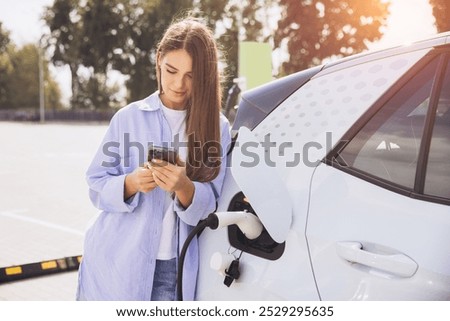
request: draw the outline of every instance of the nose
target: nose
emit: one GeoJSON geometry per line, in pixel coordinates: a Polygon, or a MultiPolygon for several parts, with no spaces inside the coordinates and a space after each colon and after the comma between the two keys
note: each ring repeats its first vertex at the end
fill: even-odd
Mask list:
{"type": "Polygon", "coordinates": [[[185,78],[182,76],[178,76],[180,77],[176,77],[175,82],[174,80],[175,85],[175,89],[183,89],[185,85],[185,78]]]}

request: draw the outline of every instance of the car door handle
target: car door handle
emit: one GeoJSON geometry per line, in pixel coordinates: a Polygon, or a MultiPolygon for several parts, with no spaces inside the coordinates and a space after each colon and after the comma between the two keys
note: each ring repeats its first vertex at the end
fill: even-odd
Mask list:
{"type": "Polygon", "coordinates": [[[405,277],[403,278],[411,277],[416,273],[418,266],[416,262],[409,257],[401,253],[389,254],[383,254],[370,252],[363,249],[363,245],[359,242],[338,242],[336,245],[337,254],[348,262],[355,263],[374,268],[399,277],[405,277]]]}

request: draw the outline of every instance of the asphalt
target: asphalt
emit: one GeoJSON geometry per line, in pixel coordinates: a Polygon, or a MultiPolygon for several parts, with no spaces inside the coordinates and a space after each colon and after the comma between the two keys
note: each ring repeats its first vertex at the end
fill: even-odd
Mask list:
{"type": "MultiPolygon", "coordinates": [[[[84,174],[107,128],[105,124],[24,123],[0,122],[0,268],[15,266],[81,255],[85,229],[98,212],[90,203],[84,174]]],[[[0,284],[0,300],[7,301],[51,300],[58,301],[75,300],[78,273],[74,271],[0,284]]]]}

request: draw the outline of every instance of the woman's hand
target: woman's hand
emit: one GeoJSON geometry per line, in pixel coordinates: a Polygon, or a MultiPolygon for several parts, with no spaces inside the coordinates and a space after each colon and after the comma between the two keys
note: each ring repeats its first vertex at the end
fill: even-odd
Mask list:
{"type": "Polygon", "coordinates": [[[164,190],[171,193],[175,193],[182,206],[186,208],[191,204],[194,195],[195,187],[192,181],[187,177],[186,172],[186,167],[180,161],[178,165],[174,165],[164,161],[155,159],[151,162],[155,164],[151,168],[153,175],[154,180],[157,185],[164,190]]]}
{"type": "Polygon", "coordinates": [[[147,164],[142,167],[138,167],[131,173],[126,176],[125,181],[124,196],[124,200],[126,200],[137,193],[137,192],[141,192],[146,193],[151,191],[158,186],[157,185],[154,179],[152,170],[147,164]]]}

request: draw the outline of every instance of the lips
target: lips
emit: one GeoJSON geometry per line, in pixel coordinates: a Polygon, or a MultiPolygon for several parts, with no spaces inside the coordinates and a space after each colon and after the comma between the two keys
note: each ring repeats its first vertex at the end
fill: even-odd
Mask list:
{"type": "Polygon", "coordinates": [[[175,91],[172,90],[173,93],[178,96],[182,96],[186,94],[185,93],[183,90],[183,92],[175,91]]]}

